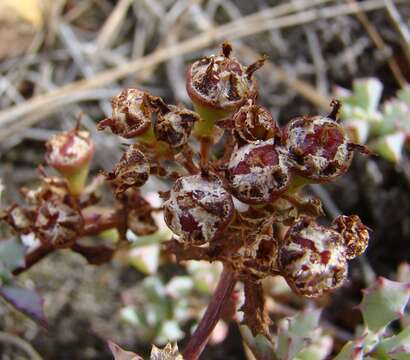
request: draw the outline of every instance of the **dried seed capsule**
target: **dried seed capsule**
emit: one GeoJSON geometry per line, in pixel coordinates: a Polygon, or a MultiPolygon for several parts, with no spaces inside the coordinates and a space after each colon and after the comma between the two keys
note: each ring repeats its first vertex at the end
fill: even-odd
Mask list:
{"type": "Polygon", "coordinates": [[[241,107],[232,117],[234,129],[235,133],[239,139],[246,143],[251,143],[260,140],[265,141],[275,137],[276,138],[280,138],[280,130],[278,125],[266,108],[258,105],[254,104],[253,100],[249,100],[246,104],[241,107]]]}
{"type": "Polygon", "coordinates": [[[93,157],[95,150],[95,145],[88,132],[79,130],[78,126],[72,130],[52,136],[46,143],[46,161],[48,165],[54,168],[62,174],[67,180],[70,191],[73,195],[80,195],[85,185],[89,169],[89,165],[93,157]]]}
{"type": "Polygon", "coordinates": [[[248,235],[240,248],[235,250],[229,257],[227,261],[238,274],[239,277],[245,279],[260,280],[268,276],[278,274],[277,260],[278,252],[277,240],[274,237],[271,223],[267,225],[263,225],[258,229],[256,233],[248,235]]]}
{"type": "Polygon", "coordinates": [[[289,160],[293,170],[305,177],[320,182],[325,182],[330,181],[346,172],[352,161],[354,145],[350,143],[342,126],[333,118],[329,117],[316,116],[312,117],[301,117],[291,120],[283,130],[283,136],[289,155],[289,160]]]}
{"type": "Polygon", "coordinates": [[[112,172],[105,174],[108,181],[111,182],[115,190],[117,196],[129,188],[134,187],[141,187],[148,180],[150,172],[150,165],[144,154],[137,148],[135,144],[128,147],[128,148],[122,156],[119,162],[117,163],[112,172]]]}
{"type": "Polygon", "coordinates": [[[56,201],[49,201],[43,203],[38,209],[36,218],[34,224],[34,232],[43,244],[56,248],[67,248],[72,246],[80,235],[83,229],[84,222],[82,216],[77,210],[66,204],[56,201]]]}
{"type": "Polygon", "coordinates": [[[187,241],[196,244],[200,244],[211,241],[220,235],[230,222],[233,216],[234,207],[231,195],[223,188],[221,180],[215,176],[207,174],[208,175],[196,175],[188,176],[177,179],[170,192],[170,197],[164,204],[164,217],[167,224],[174,233],[182,237],[181,241],[187,241]]]}
{"type": "Polygon", "coordinates": [[[5,211],[3,216],[0,217],[3,220],[15,230],[19,234],[28,234],[32,232],[33,220],[33,213],[29,210],[17,205],[13,205],[5,211]]]}
{"type": "Polygon", "coordinates": [[[284,238],[283,242],[280,246],[278,259],[279,269],[289,285],[296,293],[308,297],[317,297],[323,295],[325,292],[336,289],[342,285],[347,275],[347,268],[346,249],[343,238],[340,234],[333,229],[319,225],[314,220],[306,218],[301,218],[295,224],[291,226],[284,238]]]}
{"type": "Polygon", "coordinates": [[[219,55],[212,55],[199,60],[193,63],[190,67],[187,74],[187,91],[193,102],[201,106],[222,110],[234,111],[248,99],[254,97],[257,91],[256,84],[253,73],[264,64],[264,60],[260,60],[246,68],[234,58],[231,57],[232,46],[225,42],[222,46],[222,53],[219,55]]]}
{"type": "Polygon", "coordinates": [[[346,248],[346,256],[348,260],[350,260],[362,254],[366,249],[368,245],[369,237],[369,232],[366,226],[362,223],[360,219],[357,215],[353,215],[349,216],[341,215],[336,218],[333,222],[333,228],[342,235],[346,248]]]}
{"type": "Polygon", "coordinates": [[[131,88],[123,91],[117,96],[112,99],[112,117],[103,120],[98,123],[97,128],[99,131],[109,127],[113,133],[121,136],[125,138],[132,138],[144,134],[150,127],[154,110],[150,102],[151,96],[146,92],[135,88],[131,88]]]}
{"type": "Polygon", "coordinates": [[[179,106],[167,105],[160,99],[158,97],[155,102],[157,104],[159,112],[154,128],[155,137],[159,140],[168,143],[171,147],[176,148],[186,144],[188,141],[195,122],[199,120],[199,115],[194,112],[179,106]]]}
{"type": "Polygon", "coordinates": [[[273,139],[266,141],[258,141],[254,143],[243,146],[233,153],[229,162],[226,172],[226,177],[233,195],[243,202],[251,204],[266,203],[285,192],[289,184],[290,177],[284,154],[282,148],[275,144],[273,139]]]}

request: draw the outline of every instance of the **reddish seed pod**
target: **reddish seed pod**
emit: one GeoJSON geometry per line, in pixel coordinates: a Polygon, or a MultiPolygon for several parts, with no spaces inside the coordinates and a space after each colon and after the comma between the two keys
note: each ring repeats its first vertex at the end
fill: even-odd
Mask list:
{"type": "Polygon", "coordinates": [[[145,156],[137,147],[137,145],[133,144],[128,148],[114,168],[112,172],[105,174],[108,181],[111,182],[115,190],[117,196],[129,188],[134,187],[141,187],[148,180],[150,172],[150,164],[145,156]]]}
{"type": "Polygon", "coordinates": [[[290,180],[290,176],[284,154],[283,149],[279,146],[272,139],[267,141],[258,141],[254,143],[243,146],[233,153],[229,162],[226,172],[226,177],[233,195],[243,202],[250,204],[268,203],[286,191],[290,180]]]}
{"type": "Polygon", "coordinates": [[[109,127],[114,134],[119,135],[125,138],[132,138],[144,134],[150,127],[154,110],[150,102],[151,96],[146,92],[135,88],[131,88],[123,91],[117,96],[112,99],[112,117],[103,120],[98,123],[97,128],[99,131],[109,127]]]}
{"type": "Polygon", "coordinates": [[[34,226],[34,232],[43,244],[55,248],[68,248],[72,246],[80,235],[83,228],[84,222],[82,216],[78,211],[67,204],[56,201],[49,201],[44,203],[38,208],[34,226]]]}
{"type": "Polygon", "coordinates": [[[164,204],[164,217],[167,224],[173,232],[181,237],[181,241],[186,241],[195,244],[201,244],[211,241],[220,235],[224,229],[228,226],[233,216],[234,208],[232,197],[223,187],[222,181],[214,175],[207,174],[205,175],[195,175],[178,178],[170,191],[170,197],[164,204]]]}
{"type": "Polygon", "coordinates": [[[336,289],[342,285],[347,275],[347,266],[346,249],[343,238],[338,232],[333,229],[319,225],[314,220],[306,218],[301,218],[295,224],[291,226],[284,238],[283,242],[280,246],[278,259],[279,269],[289,285],[296,293],[308,297],[318,297],[329,291],[336,289]]]}
{"type": "Polygon", "coordinates": [[[342,126],[335,121],[326,117],[317,116],[313,117],[306,117],[296,118],[290,121],[284,129],[284,140],[289,153],[289,159],[293,169],[302,175],[310,179],[321,182],[325,182],[330,181],[346,172],[351,164],[353,154],[349,145],[348,139],[342,126]]]}
{"type": "Polygon", "coordinates": [[[362,223],[360,219],[357,215],[353,215],[349,216],[341,215],[336,218],[333,222],[333,228],[342,235],[345,243],[346,249],[346,257],[350,260],[362,254],[366,249],[368,245],[369,237],[369,232],[366,226],[362,223]]]}
{"type": "Polygon", "coordinates": [[[193,63],[188,70],[186,87],[189,95],[194,103],[202,107],[231,112],[234,111],[248,99],[255,97],[257,93],[256,82],[254,78],[253,73],[262,66],[265,60],[264,58],[247,67],[239,63],[235,58],[231,57],[232,48],[230,44],[224,43],[222,46],[222,53],[219,55],[212,55],[199,60],[193,63]]]}
{"type": "Polygon", "coordinates": [[[260,140],[265,141],[274,138],[280,138],[280,130],[277,123],[267,109],[261,106],[254,104],[254,100],[248,100],[248,102],[239,109],[232,117],[234,129],[235,133],[239,139],[246,143],[251,143],[260,140]]]}
{"type": "Polygon", "coordinates": [[[77,127],[75,129],[57,134],[51,137],[46,143],[46,161],[49,165],[65,175],[73,174],[79,172],[83,167],[88,166],[95,152],[95,145],[88,132],[79,130],[77,127]]]}
{"type": "Polygon", "coordinates": [[[200,120],[199,115],[194,112],[179,106],[167,105],[159,98],[154,100],[159,112],[154,127],[154,131],[156,139],[168,143],[173,148],[177,148],[186,144],[188,141],[195,123],[200,120]]]}

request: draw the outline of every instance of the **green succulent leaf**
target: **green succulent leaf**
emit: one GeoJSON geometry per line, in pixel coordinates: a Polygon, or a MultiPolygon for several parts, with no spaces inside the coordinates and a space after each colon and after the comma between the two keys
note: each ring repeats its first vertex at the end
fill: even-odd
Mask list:
{"type": "Polygon", "coordinates": [[[12,239],[0,241],[0,267],[10,272],[16,268],[24,266],[25,262],[25,248],[21,243],[18,238],[12,238],[12,239]]]}
{"type": "Polygon", "coordinates": [[[158,244],[149,245],[140,247],[136,247],[130,250],[128,254],[128,258],[131,265],[141,272],[147,275],[153,274],[157,272],[158,267],[159,263],[159,258],[160,250],[158,244]]]}
{"type": "Polygon", "coordinates": [[[358,79],[354,81],[353,86],[353,90],[354,104],[369,113],[372,113],[376,111],[380,101],[383,89],[383,84],[376,78],[369,78],[367,79],[358,79]]]}
{"type": "Polygon", "coordinates": [[[363,290],[364,295],[360,307],[366,326],[373,332],[377,332],[383,329],[392,321],[401,317],[410,297],[410,283],[402,283],[389,280],[385,278],[379,277],[373,286],[367,289],[363,290]]]}
{"type": "Polygon", "coordinates": [[[410,360],[410,326],[407,327],[399,333],[399,334],[382,340],[376,350],[378,355],[381,357],[383,356],[386,358],[398,360],[410,360]]]}
{"type": "Polygon", "coordinates": [[[340,352],[333,360],[362,360],[363,358],[363,337],[354,341],[350,341],[346,343],[340,352]]]}
{"type": "Polygon", "coordinates": [[[312,333],[318,326],[321,311],[317,309],[309,309],[299,313],[295,316],[284,320],[279,326],[276,354],[280,360],[288,360],[292,359],[303,349],[312,343],[312,333]]]}

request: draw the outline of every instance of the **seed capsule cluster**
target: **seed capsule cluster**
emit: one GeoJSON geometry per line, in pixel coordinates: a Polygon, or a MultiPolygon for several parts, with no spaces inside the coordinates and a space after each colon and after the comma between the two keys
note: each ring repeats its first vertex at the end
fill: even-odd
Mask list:
{"type": "MultiPolygon", "coordinates": [[[[356,145],[350,143],[336,116],[341,104],[334,100],[331,113],[326,116],[304,116],[290,120],[282,130],[267,109],[256,103],[257,89],[254,72],[263,65],[264,58],[245,68],[233,55],[230,44],[222,44],[222,53],[205,57],[193,63],[188,69],[186,86],[189,95],[201,115],[178,106],[168,105],[160,98],[135,89],[129,89],[113,101],[113,118],[122,123],[127,118],[122,115],[133,109],[134,118],[146,119],[140,123],[150,123],[155,140],[167,144],[173,151],[175,162],[184,166],[188,174],[178,173],[163,205],[165,222],[177,237],[169,245],[179,258],[217,260],[232,268],[242,281],[258,282],[265,277],[279,274],[285,277],[291,288],[299,294],[309,297],[319,296],[342,285],[347,275],[347,262],[362,253],[367,246],[369,233],[357,216],[341,216],[329,227],[319,225],[315,219],[322,214],[320,203],[317,199],[305,200],[295,195],[300,184],[331,181],[346,172],[350,165],[356,145]],[[215,159],[211,147],[204,147],[201,131],[211,124],[226,133],[223,155],[215,159]],[[191,132],[196,123],[208,125],[195,128],[195,135],[201,143],[200,162],[196,163],[195,152],[190,145],[191,132]],[[245,213],[234,207],[236,199],[250,207],[245,213]],[[207,123],[207,116],[213,119],[207,123]]],[[[120,192],[142,186],[149,176],[149,162],[159,161],[139,145],[132,145],[114,169],[107,177],[120,192]]],[[[207,145],[217,140],[208,137],[217,132],[206,130],[207,145]]],[[[102,120],[100,128],[104,128],[107,120],[102,120]]]]}
{"type": "MultiPolygon", "coordinates": [[[[163,211],[164,221],[176,236],[164,245],[177,259],[192,260],[221,261],[246,285],[245,318],[254,333],[267,328],[260,308],[263,304],[261,280],[268,276],[282,275],[294,292],[307,297],[316,297],[342,286],[348,271],[348,261],[363,253],[368,245],[369,232],[356,215],[337,217],[331,226],[319,225],[316,218],[323,214],[319,200],[302,198],[297,193],[304,184],[332,181],[347,171],[351,163],[354,149],[364,150],[349,141],[337,118],[340,103],[334,100],[331,113],[326,116],[303,116],[291,120],[281,129],[267,109],[256,103],[257,87],[254,72],[263,65],[265,57],[246,67],[231,55],[232,47],[225,43],[220,54],[208,56],[193,63],[188,69],[186,87],[198,113],[181,107],[167,104],[161,99],[142,90],[133,88],[122,91],[112,102],[112,116],[98,123],[99,130],[107,128],[121,137],[136,140],[126,150],[111,172],[104,172],[105,178],[112,187],[119,212],[117,230],[124,240],[128,229],[139,235],[153,234],[157,228],[152,216],[153,211],[163,211]],[[141,187],[145,185],[151,175],[162,177],[169,186],[168,191],[158,192],[165,201],[161,209],[154,209],[143,199],[141,187]],[[250,312],[255,301],[259,301],[255,313],[250,312]],[[258,289],[256,295],[249,289],[258,289]]],[[[91,195],[85,195],[84,186],[62,187],[47,177],[39,190],[27,192],[25,196],[31,205],[28,209],[12,206],[3,217],[18,233],[34,232],[42,242],[56,248],[72,246],[85,226],[80,207],[96,201],[91,195]]],[[[87,134],[75,129],[47,142],[47,162],[61,172],[74,169],[75,177],[65,174],[65,180],[85,182],[82,169],[92,156],[94,149],[87,134]]]]}

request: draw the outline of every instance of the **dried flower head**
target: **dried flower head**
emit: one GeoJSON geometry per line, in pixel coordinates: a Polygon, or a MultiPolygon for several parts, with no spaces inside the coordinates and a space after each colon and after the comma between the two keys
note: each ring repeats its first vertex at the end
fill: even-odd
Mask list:
{"type": "Polygon", "coordinates": [[[251,143],[260,140],[265,141],[275,137],[280,138],[280,130],[277,123],[267,109],[259,105],[256,105],[253,100],[248,100],[248,102],[240,108],[232,117],[233,125],[235,133],[240,140],[246,143],[251,143]]]}
{"type": "Polygon", "coordinates": [[[54,168],[64,175],[76,173],[80,171],[84,167],[88,167],[89,164],[95,152],[95,146],[94,141],[90,138],[90,134],[86,131],[79,130],[77,125],[77,127],[71,130],[54,135],[46,142],[46,161],[48,165],[54,168]]]}
{"type": "Polygon", "coordinates": [[[282,147],[275,144],[273,139],[266,141],[258,141],[254,143],[243,146],[233,153],[227,167],[226,173],[226,177],[233,195],[243,202],[251,204],[266,203],[285,192],[289,184],[290,176],[282,147]]]}
{"type": "Polygon", "coordinates": [[[18,205],[13,205],[8,208],[0,218],[2,220],[6,222],[10,226],[19,234],[28,234],[32,232],[33,222],[33,213],[29,210],[22,207],[18,205]]]}
{"type": "Polygon", "coordinates": [[[97,127],[98,130],[102,130],[109,127],[113,133],[121,136],[125,138],[133,138],[143,134],[150,128],[154,111],[150,101],[152,97],[146,92],[142,90],[134,88],[130,88],[123,91],[117,96],[112,99],[112,117],[100,121],[97,127]]]}
{"type": "Polygon", "coordinates": [[[222,52],[218,55],[213,55],[201,59],[193,63],[188,70],[186,87],[189,95],[194,103],[202,107],[218,110],[224,110],[230,112],[234,111],[248,99],[255,97],[257,93],[256,82],[252,74],[262,66],[265,60],[264,58],[247,67],[239,63],[235,58],[231,57],[232,48],[230,44],[224,43],[222,46],[222,52]]]}
{"type": "Polygon", "coordinates": [[[68,248],[73,245],[83,229],[84,221],[79,211],[68,204],[54,200],[46,201],[37,209],[37,216],[34,223],[34,232],[36,235],[44,245],[59,249],[60,248],[68,248]]]}
{"type": "Polygon", "coordinates": [[[336,116],[339,105],[335,105],[334,111],[327,117],[320,116],[308,117],[301,117],[291,120],[284,129],[283,133],[284,141],[289,153],[289,160],[292,166],[292,169],[303,176],[316,181],[323,182],[330,181],[346,172],[352,161],[354,145],[350,143],[343,128],[336,120],[336,116]]]}
{"type": "Polygon", "coordinates": [[[190,242],[200,244],[211,241],[220,235],[230,222],[233,216],[234,207],[231,195],[223,188],[221,180],[214,175],[207,174],[182,177],[175,181],[170,193],[170,197],[164,204],[164,215],[166,223],[174,233],[182,237],[182,241],[190,242]]]}
{"type": "Polygon", "coordinates": [[[159,111],[154,128],[155,137],[159,140],[168,143],[172,148],[176,148],[186,144],[188,141],[195,123],[195,122],[199,121],[199,114],[179,106],[167,105],[159,98],[155,98],[155,104],[159,111]]]}
{"type": "Polygon", "coordinates": [[[129,188],[134,187],[142,187],[148,179],[150,172],[150,165],[144,153],[139,150],[136,144],[134,144],[129,146],[119,161],[114,168],[113,171],[105,174],[108,181],[110,181],[114,188],[117,196],[129,188]]]}
{"type": "Polygon", "coordinates": [[[336,289],[342,285],[347,275],[347,266],[346,249],[343,238],[340,234],[333,229],[319,225],[314,220],[306,218],[301,218],[289,229],[279,249],[278,263],[281,273],[284,277],[291,288],[298,294],[308,297],[317,297],[322,295],[326,292],[336,289]]]}
{"type": "Polygon", "coordinates": [[[228,262],[233,268],[240,278],[253,281],[258,281],[268,276],[274,275],[278,273],[277,261],[278,253],[278,244],[274,236],[272,228],[272,224],[269,222],[263,225],[253,233],[246,236],[239,249],[235,249],[234,251],[225,262],[228,262]]]}
{"type": "Polygon", "coordinates": [[[369,232],[366,226],[362,223],[360,219],[357,215],[353,215],[349,216],[341,215],[336,218],[333,222],[333,228],[342,235],[345,243],[346,249],[346,257],[350,260],[362,254],[366,249],[368,245],[369,237],[369,232]]]}

